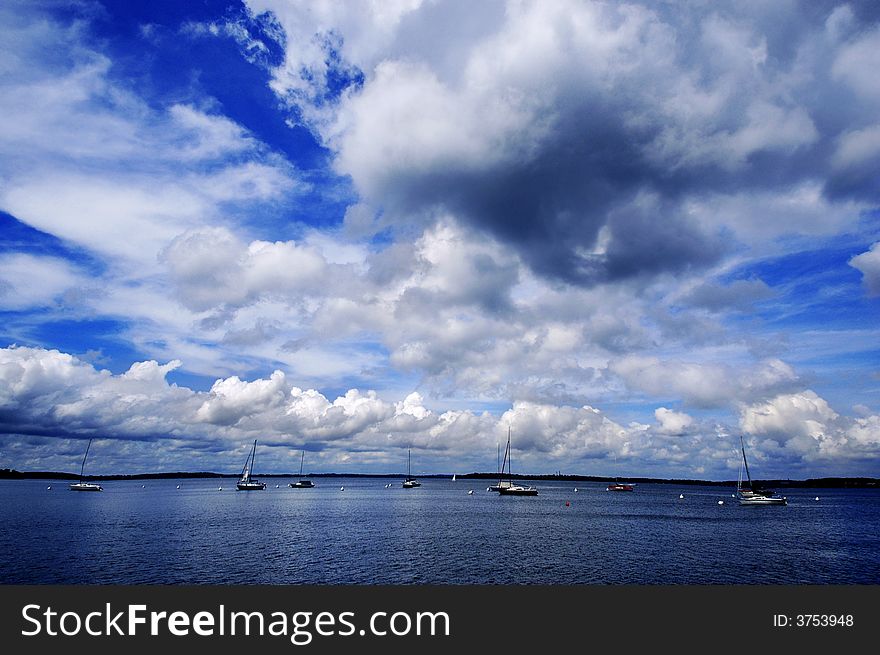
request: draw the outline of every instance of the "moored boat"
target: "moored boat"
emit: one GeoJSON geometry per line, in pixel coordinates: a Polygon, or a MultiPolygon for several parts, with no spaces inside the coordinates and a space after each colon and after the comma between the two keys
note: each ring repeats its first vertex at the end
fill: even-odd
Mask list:
{"type": "Polygon", "coordinates": [[[508,433],[508,439],[504,459],[501,466],[501,478],[498,484],[492,489],[496,491],[501,495],[520,496],[538,496],[538,491],[537,487],[514,484],[512,479],[511,462],[512,450],[511,452],[510,427],[508,433]],[[507,468],[508,480],[504,479],[505,465],[507,468]]]}
{"type": "Polygon", "coordinates": [[[241,477],[236,486],[238,490],[248,491],[253,490],[265,490],[266,484],[250,477],[253,470],[255,456],[256,440],[254,440],[254,446],[245,463],[241,477]]]}
{"type": "Polygon", "coordinates": [[[311,480],[305,479],[303,477],[304,449],[301,457],[300,480],[295,483],[289,483],[289,487],[296,488],[312,488],[316,486],[311,480]]]}
{"type": "Polygon", "coordinates": [[[92,440],[90,439],[81,464],[81,473],[79,482],[69,484],[69,490],[76,491],[100,492],[104,490],[101,485],[94,483],[86,482],[83,480],[84,474],[84,467],[90,448],[92,440]]]}
{"type": "Polygon", "coordinates": [[[420,482],[411,476],[411,450],[408,449],[408,466],[406,479],[402,482],[402,487],[406,489],[416,488],[421,486],[420,482]]]}
{"type": "Polygon", "coordinates": [[[759,488],[757,484],[752,481],[749,470],[744,447],[744,441],[741,434],[741,447],[742,459],[735,497],[736,496],[740,505],[749,506],[764,506],[773,505],[778,506],[787,505],[787,498],[783,496],[779,496],[772,490],[759,488]],[[744,469],[747,477],[747,483],[744,483],[742,475],[744,469]]]}

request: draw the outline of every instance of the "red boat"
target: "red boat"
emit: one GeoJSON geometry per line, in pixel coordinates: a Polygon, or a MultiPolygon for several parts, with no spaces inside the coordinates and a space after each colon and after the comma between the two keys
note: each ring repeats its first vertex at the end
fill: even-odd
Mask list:
{"type": "Polygon", "coordinates": [[[634,491],[634,485],[626,483],[612,483],[607,486],[606,491],[634,491]]]}

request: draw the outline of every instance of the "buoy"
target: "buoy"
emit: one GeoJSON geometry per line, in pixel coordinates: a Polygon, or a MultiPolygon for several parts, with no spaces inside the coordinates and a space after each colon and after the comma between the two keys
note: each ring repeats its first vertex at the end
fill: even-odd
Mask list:
{"type": "Polygon", "coordinates": [[[566,507],[570,507],[570,501],[566,501],[565,504],[566,507]]]}
{"type": "Polygon", "coordinates": [[[222,491],[223,490],[222,487],[218,487],[218,491],[222,491]]]}
{"type": "Polygon", "coordinates": [[[468,495],[473,495],[473,490],[470,490],[466,493],[468,493],[468,495]]]}
{"type": "Polygon", "coordinates": [[[576,493],[580,492],[579,491],[579,490],[576,486],[574,489],[575,494],[576,493]]]}
{"type": "Polygon", "coordinates": [[[49,486],[48,485],[47,490],[51,490],[52,488],[53,487],[49,486]]]}
{"type": "Polygon", "coordinates": [[[180,489],[180,485],[177,485],[176,488],[177,489],[179,490],[180,489]]]}
{"type": "Polygon", "coordinates": [[[340,491],[344,491],[345,489],[343,485],[341,488],[340,486],[340,491]]]}
{"type": "Polygon", "coordinates": [[[679,499],[684,499],[684,495],[682,494],[680,494],[679,499]]]}
{"type": "Polygon", "coordinates": [[[718,505],[723,505],[724,503],[724,501],[723,500],[719,500],[718,503],[718,505]]]}
{"type": "Polygon", "coordinates": [[[486,489],[487,492],[491,491],[491,489],[492,488],[488,487],[486,489]]]}
{"type": "Polygon", "coordinates": [[[142,485],[142,488],[145,488],[145,485],[142,485]]]}
{"type": "Polygon", "coordinates": [[[819,496],[815,497],[815,501],[819,501],[819,497],[817,497],[819,496]]]}
{"type": "Polygon", "coordinates": [[[279,486],[277,483],[275,486],[276,490],[277,488],[278,490],[279,486]]]}

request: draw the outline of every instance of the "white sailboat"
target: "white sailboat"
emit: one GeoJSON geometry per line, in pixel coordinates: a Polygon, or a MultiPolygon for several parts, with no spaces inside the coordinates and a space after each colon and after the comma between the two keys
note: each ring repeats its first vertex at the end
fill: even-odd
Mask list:
{"type": "Polygon", "coordinates": [[[525,486],[512,483],[511,458],[510,427],[509,432],[504,461],[502,464],[502,478],[499,482],[497,489],[500,495],[533,496],[538,496],[538,489],[533,486],[525,486]],[[503,479],[505,463],[507,465],[508,471],[508,481],[503,479]]]}
{"type": "Polygon", "coordinates": [[[741,434],[741,445],[742,459],[737,486],[736,496],[740,505],[756,506],[759,505],[787,505],[787,498],[783,496],[776,496],[774,491],[763,489],[758,489],[753,483],[751,479],[744,448],[744,442],[741,434]],[[748,481],[747,487],[743,483],[743,469],[745,470],[748,481]]]}
{"type": "Polygon", "coordinates": [[[93,483],[86,482],[83,480],[84,466],[91,444],[92,440],[90,439],[82,461],[80,478],[79,482],[69,484],[69,490],[74,491],[95,491],[100,492],[104,490],[100,485],[93,483]]]}
{"type": "Polygon", "coordinates": [[[255,456],[256,440],[254,440],[254,445],[252,450],[245,463],[241,477],[237,484],[237,489],[246,491],[253,490],[263,490],[266,488],[266,484],[250,477],[253,470],[255,456]]]}
{"type": "Polygon", "coordinates": [[[408,463],[407,476],[403,483],[402,482],[402,487],[407,489],[411,488],[420,487],[421,483],[411,476],[411,452],[408,448],[408,463]]]}
{"type": "Polygon", "coordinates": [[[294,483],[290,483],[289,486],[293,488],[311,488],[315,487],[314,483],[310,480],[304,479],[303,476],[304,450],[303,450],[301,459],[300,478],[298,482],[294,483]]]}
{"type": "MultiPolygon", "coordinates": [[[[508,481],[502,480],[502,467],[500,451],[500,444],[497,444],[497,469],[499,477],[499,482],[495,485],[487,487],[487,491],[491,491],[500,492],[502,488],[507,488],[512,486],[512,482],[508,481]]],[[[510,439],[510,429],[509,427],[508,444],[510,439]]]]}

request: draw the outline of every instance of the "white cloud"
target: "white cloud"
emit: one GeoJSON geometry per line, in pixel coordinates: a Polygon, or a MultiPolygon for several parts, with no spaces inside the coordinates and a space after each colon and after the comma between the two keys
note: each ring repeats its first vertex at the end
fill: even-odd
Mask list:
{"type": "Polygon", "coordinates": [[[798,381],[797,375],[790,366],[779,360],[766,360],[750,369],[739,368],[723,363],[690,362],[677,360],[664,360],[650,356],[629,355],[611,362],[609,369],[622,378],[630,388],[646,392],[656,397],[667,398],[683,397],[686,401],[702,407],[720,407],[729,406],[739,401],[762,397],[776,389],[787,387],[798,381]]]}
{"type": "Polygon", "coordinates": [[[876,72],[880,66],[880,28],[875,28],[862,33],[855,39],[845,44],[837,54],[832,65],[832,71],[835,77],[844,81],[857,93],[867,99],[874,102],[880,101],[880,91],[876,82],[876,72]]]}
{"type": "Polygon", "coordinates": [[[655,410],[654,414],[659,426],[658,430],[661,434],[676,435],[686,434],[694,423],[693,418],[683,412],[676,412],[663,406],[655,410]]]}
{"type": "Polygon", "coordinates": [[[66,260],[53,257],[37,256],[20,253],[8,253],[0,255],[0,306],[7,310],[18,310],[50,306],[60,301],[60,297],[68,290],[89,284],[89,278],[66,260]]]}
{"type": "Polygon", "coordinates": [[[763,448],[771,453],[776,446],[788,452],[788,456],[795,455],[809,461],[824,458],[838,458],[842,459],[876,455],[880,441],[879,424],[876,415],[854,419],[842,416],[832,409],[826,400],[809,389],[796,393],[779,395],[767,401],[741,407],[740,426],[745,432],[767,440],[763,448]]]}
{"type": "MultiPolygon", "coordinates": [[[[199,392],[167,382],[167,375],[182,363],[135,362],[125,373],[114,375],[59,351],[11,346],[0,350],[0,422],[7,433],[42,435],[112,436],[113,440],[148,439],[165,443],[177,453],[209,447],[220,452],[258,438],[268,447],[281,449],[276,465],[290,465],[292,449],[308,444],[322,448],[321,461],[332,467],[348,461],[353,450],[379,465],[396,467],[396,453],[407,447],[416,448],[421,461],[444,467],[468,465],[492,471],[491,454],[512,429],[516,469],[522,472],[561,468],[571,471],[603,474],[633,466],[650,467],[667,475],[710,471],[727,476],[731,446],[686,414],[661,407],[655,411],[657,426],[635,423],[621,425],[596,408],[519,401],[499,416],[465,410],[436,411],[426,407],[420,393],[409,393],[399,402],[382,400],[375,391],[350,390],[331,401],[317,390],[298,388],[279,370],[267,378],[246,381],[234,376],[216,381],[209,392],[199,392]]],[[[851,420],[840,416],[812,391],[804,391],[741,407],[741,427],[749,434],[763,438],[755,457],[787,457],[807,461],[820,457],[832,465],[854,457],[875,455],[880,444],[879,417],[870,415],[851,420]],[[785,448],[778,453],[769,445],[774,440],[785,448]]],[[[136,460],[139,466],[150,467],[149,461],[136,460]]]]}
{"type": "Polygon", "coordinates": [[[269,380],[258,380],[251,382],[242,381],[237,376],[215,381],[207,397],[196,413],[197,420],[222,425],[233,425],[245,417],[279,407],[285,400],[285,374],[280,371],[274,371],[269,380]]]}
{"type": "Polygon", "coordinates": [[[871,249],[854,257],[849,260],[849,264],[860,271],[863,276],[863,282],[869,295],[874,296],[880,295],[880,242],[872,245],[871,249]]]}

